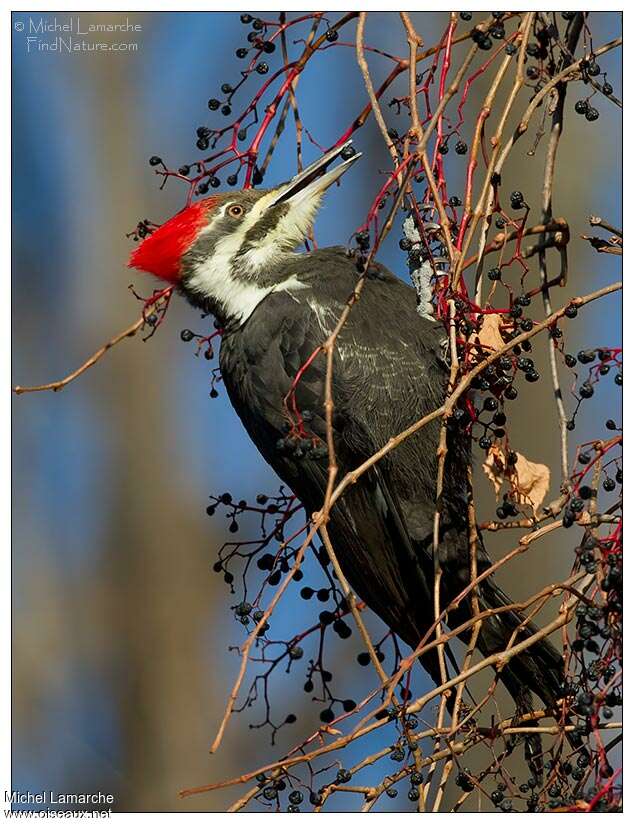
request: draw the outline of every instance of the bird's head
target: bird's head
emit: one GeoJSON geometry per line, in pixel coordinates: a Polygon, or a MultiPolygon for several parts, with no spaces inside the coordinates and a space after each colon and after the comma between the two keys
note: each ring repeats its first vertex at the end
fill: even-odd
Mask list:
{"type": "Polygon", "coordinates": [[[348,143],[332,150],[292,179],[275,189],[226,192],[197,201],[177,214],[148,236],[132,253],[128,265],[150,273],[177,286],[193,304],[212,312],[221,320],[244,322],[259,302],[271,291],[281,285],[280,265],[307,237],[325,191],[360,157],[348,143]],[[330,165],[340,156],[343,162],[329,169],[330,165]]]}

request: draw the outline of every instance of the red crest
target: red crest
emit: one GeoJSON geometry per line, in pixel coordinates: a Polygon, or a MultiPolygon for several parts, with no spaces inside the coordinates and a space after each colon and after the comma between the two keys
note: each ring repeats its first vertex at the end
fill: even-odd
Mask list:
{"type": "Polygon", "coordinates": [[[128,267],[137,269],[153,274],[161,279],[175,283],[181,278],[181,258],[195,241],[200,230],[207,224],[208,214],[216,205],[218,198],[210,197],[190,205],[164,223],[144,240],[132,253],[128,262],[128,267]]]}

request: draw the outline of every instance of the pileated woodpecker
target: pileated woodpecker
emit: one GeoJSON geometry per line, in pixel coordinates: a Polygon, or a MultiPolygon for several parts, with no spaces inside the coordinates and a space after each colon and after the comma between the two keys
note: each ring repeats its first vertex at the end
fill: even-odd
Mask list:
{"type": "MultiPolygon", "coordinates": [[[[355,263],[342,246],[298,254],[297,247],[305,241],[325,191],[359,158],[348,145],[331,151],[287,183],[275,189],[227,192],[195,202],[162,225],[133,252],[129,264],[173,283],[194,306],[214,314],[223,330],[219,365],[229,398],[259,452],[311,513],[322,507],[328,476],[324,403],[325,357],[310,357],[334,328],[359,278],[355,263]],[[286,400],[292,390],[302,425],[290,420],[286,400]],[[328,170],[342,151],[343,162],[328,170]]],[[[448,374],[442,352],[443,328],[417,312],[415,291],[376,262],[368,267],[363,293],[337,338],[333,373],[334,437],[338,467],[344,473],[357,467],[395,436],[443,403],[448,374]]],[[[439,422],[419,430],[361,476],[334,505],[328,527],[342,570],[361,599],[413,648],[433,623],[433,522],[436,509],[437,450],[439,422]]],[[[448,604],[470,581],[466,483],[469,447],[466,439],[450,432],[442,500],[439,560],[442,571],[442,605],[448,604]]],[[[530,706],[529,689],[552,708],[562,688],[562,656],[544,639],[512,658],[499,675],[520,707],[530,706]]],[[[484,620],[476,643],[485,656],[504,649],[513,636],[519,642],[536,630],[517,610],[503,610],[512,603],[488,576],[477,587],[481,609],[503,609],[484,620]]],[[[448,615],[449,625],[458,626],[471,617],[469,597],[448,615]]],[[[441,677],[435,648],[421,660],[437,684],[441,677]]],[[[481,543],[478,549],[478,573],[492,564],[481,543]]]]}

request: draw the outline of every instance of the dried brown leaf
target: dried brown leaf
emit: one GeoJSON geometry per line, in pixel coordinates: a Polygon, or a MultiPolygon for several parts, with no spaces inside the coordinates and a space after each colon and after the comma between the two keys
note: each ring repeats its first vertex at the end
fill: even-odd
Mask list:
{"type": "Polygon", "coordinates": [[[500,315],[495,313],[490,313],[483,316],[482,328],[470,336],[469,341],[472,345],[480,346],[491,352],[498,351],[506,345],[501,333],[501,329],[504,323],[500,315]]]}
{"type": "Polygon", "coordinates": [[[510,497],[520,505],[530,505],[535,515],[548,491],[550,483],[550,470],[548,466],[530,461],[520,453],[515,452],[516,460],[514,464],[508,464],[506,454],[499,446],[492,446],[483,465],[483,471],[493,485],[497,499],[505,481],[509,484],[511,493],[510,497]]]}

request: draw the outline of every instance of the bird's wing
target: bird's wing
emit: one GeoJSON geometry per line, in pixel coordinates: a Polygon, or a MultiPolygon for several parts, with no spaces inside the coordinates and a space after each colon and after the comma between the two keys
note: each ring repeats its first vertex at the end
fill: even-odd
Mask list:
{"type": "MultiPolygon", "coordinates": [[[[284,482],[296,493],[310,513],[321,509],[328,476],[328,458],[288,445],[284,399],[293,387],[293,400],[306,423],[308,438],[326,439],[324,396],[326,361],[323,353],[312,357],[335,325],[358,277],[343,266],[336,268],[337,279],[328,278],[325,290],[312,289],[308,299],[282,293],[271,294],[255,311],[242,334],[223,337],[221,362],[229,396],[254,442],[284,482]]],[[[359,596],[410,645],[416,646],[433,622],[433,576],[432,543],[440,421],[436,420],[403,442],[350,485],[331,511],[328,529],[344,573],[359,596]]],[[[337,339],[333,379],[333,430],[339,479],[416,421],[443,404],[447,371],[443,359],[443,329],[417,314],[414,292],[380,267],[372,270],[359,300],[337,339]]],[[[465,520],[468,453],[463,442],[450,440],[445,472],[439,559],[443,572],[441,600],[446,604],[468,583],[470,566],[468,532],[465,520]]],[[[514,696],[522,679],[549,704],[551,694],[528,664],[520,660],[504,669],[501,676],[514,696]]],[[[485,654],[505,646],[518,624],[513,617],[482,626],[478,643],[485,654]]],[[[439,675],[436,649],[421,661],[438,684],[439,675]]],[[[458,625],[468,617],[467,601],[463,607],[450,614],[450,625],[458,625]]],[[[483,547],[479,546],[479,568],[490,563],[483,547]]],[[[539,660],[559,660],[556,653],[546,650],[539,660]]]]}
{"type": "MultiPolygon", "coordinates": [[[[370,457],[394,435],[441,402],[444,383],[443,367],[436,354],[440,332],[415,312],[415,294],[396,278],[380,275],[369,279],[361,301],[355,306],[338,339],[334,360],[333,390],[334,400],[333,431],[340,477],[370,457]]],[[[432,431],[424,430],[361,476],[332,510],[330,533],[345,574],[359,595],[413,646],[419,641],[421,627],[428,627],[432,619],[431,554],[418,537],[431,535],[434,509],[436,456],[439,426],[432,431]]],[[[268,299],[258,322],[270,323],[272,318],[280,318],[280,327],[256,372],[270,381],[265,394],[272,400],[266,413],[274,428],[283,425],[279,403],[294,383],[293,398],[298,410],[310,419],[305,428],[323,442],[326,438],[324,403],[326,360],[323,354],[316,356],[297,381],[297,376],[335,324],[350,290],[344,282],[330,303],[297,304],[279,295],[268,299]]],[[[290,485],[312,512],[320,508],[327,482],[327,459],[270,450],[271,434],[251,432],[253,439],[284,481],[290,485]]]]}

